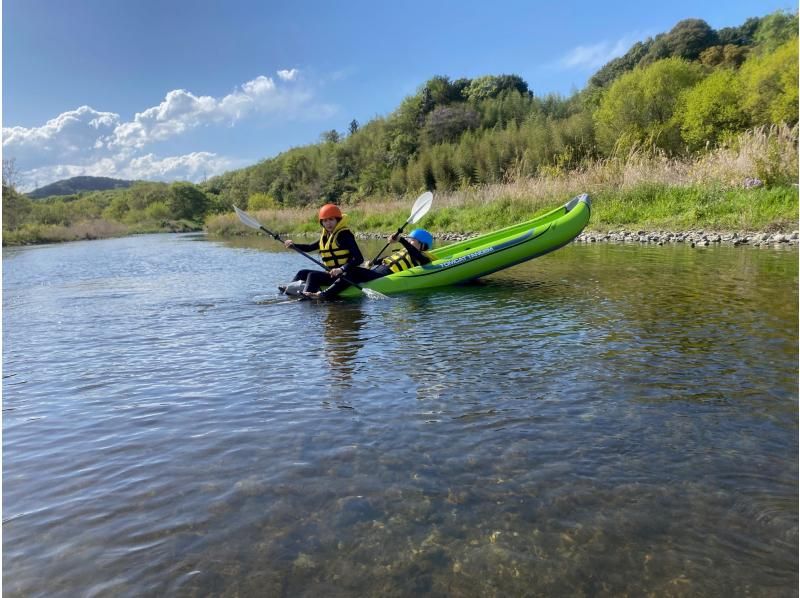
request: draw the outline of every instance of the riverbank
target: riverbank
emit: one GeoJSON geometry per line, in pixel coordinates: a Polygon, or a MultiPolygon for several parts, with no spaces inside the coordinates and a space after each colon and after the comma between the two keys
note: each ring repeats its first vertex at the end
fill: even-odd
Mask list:
{"type": "MultiPolygon", "coordinates": [[[[607,232],[590,231],[581,233],[573,242],[580,243],[629,243],[662,245],[686,243],[692,247],[698,246],[729,245],[735,246],[746,245],[756,247],[800,247],[800,231],[774,233],[755,231],[712,231],[703,229],[684,231],[663,231],[627,230],[621,229],[607,232]]],[[[446,232],[435,235],[438,244],[461,241],[477,236],[478,233],[454,233],[446,232]]],[[[384,239],[389,233],[384,234],[367,232],[354,235],[359,239],[369,240],[384,239]]],[[[310,239],[314,235],[304,234],[302,236],[310,239]]]]}

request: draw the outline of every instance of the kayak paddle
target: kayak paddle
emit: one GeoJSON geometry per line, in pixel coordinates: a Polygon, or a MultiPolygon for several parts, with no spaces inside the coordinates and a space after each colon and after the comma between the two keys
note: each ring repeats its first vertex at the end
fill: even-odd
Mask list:
{"type": "MultiPolygon", "coordinates": [[[[402,226],[396,231],[396,235],[400,235],[408,224],[413,224],[419,221],[430,210],[433,199],[433,194],[429,191],[419,196],[412,207],[410,216],[402,226]]],[[[389,246],[390,242],[387,242],[381,250],[371,262],[374,265],[385,250],[389,246]]]]}
{"type": "MultiPolygon", "coordinates": [[[[234,209],[241,222],[247,226],[264,232],[279,242],[283,242],[279,235],[265,228],[261,223],[245,212],[234,205],[234,209]]],[[[347,278],[343,274],[341,276],[345,281],[361,290],[367,297],[374,299],[385,299],[389,297],[377,291],[363,287],[347,278]]],[[[291,248],[327,271],[328,269],[324,264],[293,245],[292,244],[291,248]]]]}

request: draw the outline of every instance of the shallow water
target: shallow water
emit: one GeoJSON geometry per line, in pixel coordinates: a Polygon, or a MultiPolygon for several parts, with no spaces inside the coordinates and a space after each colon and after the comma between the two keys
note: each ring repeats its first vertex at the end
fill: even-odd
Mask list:
{"type": "Polygon", "coordinates": [[[395,297],[324,304],[287,300],[273,289],[310,263],[265,241],[211,242],[199,235],[157,235],[3,251],[3,589],[7,596],[315,596],[706,595],[796,596],[798,584],[798,250],[574,245],[465,287],[395,297]]]}

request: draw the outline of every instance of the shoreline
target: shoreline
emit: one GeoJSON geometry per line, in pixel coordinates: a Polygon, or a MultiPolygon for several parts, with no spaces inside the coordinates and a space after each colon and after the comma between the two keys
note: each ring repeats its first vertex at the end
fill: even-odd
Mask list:
{"type": "MultiPolygon", "coordinates": [[[[606,243],[623,244],[627,243],[663,245],[670,244],[686,244],[692,247],[706,247],[714,245],[728,245],[735,246],[746,245],[754,247],[797,247],[800,243],[800,230],[789,233],[778,233],[743,231],[714,231],[701,229],[678,232],[666,231],[625,230],[620,229],[606,232],[582,232],[571,242],[580,243],[606,243]]],[[[443,242],[458,242],[478,236],[479,233],[443,233],[434,235],[437,240],[443,242]]],[[[382,234],[378,233],[362,232],[355,235],[359,239],[369,240],[386,239],[390,233],[382,234]]]]}

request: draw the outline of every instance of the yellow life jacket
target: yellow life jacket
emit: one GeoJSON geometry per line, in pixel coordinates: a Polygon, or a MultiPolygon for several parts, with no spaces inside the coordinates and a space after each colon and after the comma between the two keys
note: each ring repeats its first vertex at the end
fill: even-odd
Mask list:
{"type": "MultiPolygon", "coordinates": [[[[381,263],[389,268],[394,273],[400,272],[407,269],[414,267],[421,264],[414,263],[410,254],[407,249],[403,248],[396,251],[388,257],[383,259],[381,263]]],[[[431,257],[427,252],[423,252],[426,256],[431,257]]]]}
{"type": "Polygon", "coordinates": [[[338,245],[338,234],[345,230],[349,230],[346,221],[348,215],[344,215],[330,234],[324,228],[319,241],[319,252],[321,259],[327,268],[331,269],[344,266],[348,261],[350,257],[350,253],[349,249],[343,248],[338,245]]]}

